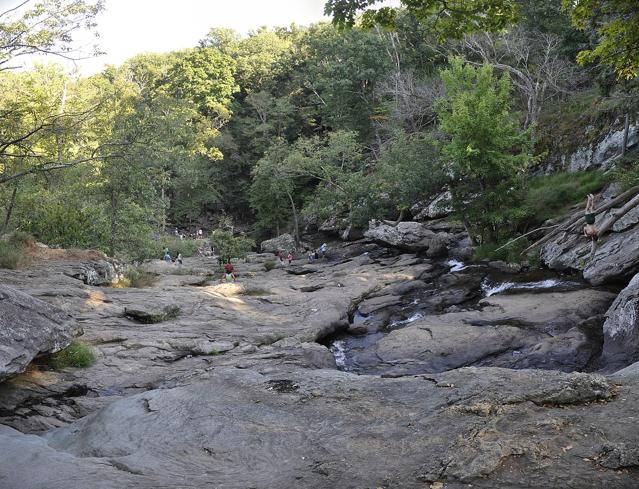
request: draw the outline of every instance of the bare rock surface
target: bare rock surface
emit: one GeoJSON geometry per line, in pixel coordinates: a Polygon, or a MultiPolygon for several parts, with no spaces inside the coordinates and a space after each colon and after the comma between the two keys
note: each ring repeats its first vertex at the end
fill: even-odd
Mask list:
{"type": "Polygon", "coordinates": [[[386,246],[390,246],[409,251],[423,251],[430,257],[442,256],[446,255],[448,247],[453,243],[453,236],[445,232],[436,232],[421,223],[411,221],[401,222],[395,226],[393,226],[376,221],[371,221],[369,228],[364,234],[366,238],[369,238],[386,246]]]}
{"type": "Polygon", "coordinates": [[[590,289],[573,292],[489,297],[476,309],[432,316],[387,336],[390,342],[407,335],[396,347],[376,351],[395,363],[401,377],[351,374],[337,370],[334,355],[317,341],[347,328],[350,315],[361,302],[376,310],[408,294],[430,294],[435,279],[457,293],[439,300],[443,305],[460,302],[480,285],[465,286],[463,277],[443,273],[427,259],[350,242],[335,250],[335,260],[311,264],[298,260],[291,266],[265,271],[266,255],[254,255],[236,266],[239,278],[235,284],[218,283],[219,267],[212,258],[187,258],[182,266],[156,267],[160,278],[153,288],[129,289],[90,286],[64,272],[74,267],[60,262],[35,263],[25,270],[0,270],[0,281],[72,315],[85,331],[83,339],[93,347],[99,359],[91,368],[56,371],[35,367],[0,384],[0,485],[3,489],[180,488],[447,488],[634,488],[638,486],[636,405],[639,400],[639,376],[630,366],[624,375],[608,377],[586,373],[473,367],[410,376],[411,361],[449,363],[447,369],[473,362],[472,349],[482,349],[498,365],[517,367],[539,365],[543,357],[560,369],[565,355],[553,342],[567,341],[569,350],[590,334],[601,333],[602,314],[613,300],[613,295],[590,289]],[[158,311],[175,304],[181,313],[160,323],[142,324],[125,317],[125,308],[158,311]],[[495,343],[515,347],[522,341],[545,348],[526,352],[529,364],[493,350],[495,343]],[[288,274],[299,268],[313,273],[288,274]]]}
{"type": "Polygon", "coordinates": [[[603,327],[604,340],[603,355],[605,364],[611,369],[615,367],[627,365],[639,361],[639,273],[630,282],[614,301],[607,313],[607,317],[603,327]]]}
{"type": "MultiPolygon", "coordinates": [[[[591,258],[591,241],[583,236],[580,229],[574,232],[560,234],[541,248],[541,259],[551,268],[558,270],[577,270],[583,272],[583,277],[594,285],[598,285],[627,280],[639,271],[639,246],[635,245],[639,242],[639,228],[637,216],[634,210],[619,221],[610,233],[604,235],[597,243],[595,254],[591,258]]],[[[609,216],[609,212],[596,217],[596,226],[609,216]]]]}
{"type": "Polygon", "coordinates": [[[79,335],[83,332],[76,322],[61,310],[29,295],[4,285],[0,285],[0,381],[24,371],[31,361],[40,354],[57,352],[68,345],[74,337],[79,335]]]}

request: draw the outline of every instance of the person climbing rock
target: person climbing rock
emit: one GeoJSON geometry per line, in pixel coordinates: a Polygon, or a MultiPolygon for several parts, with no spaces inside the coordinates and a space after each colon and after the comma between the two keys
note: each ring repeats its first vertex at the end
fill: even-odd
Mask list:
{"type": "Polygon", "coordinates": [[[595,206],[594,201],[595,199],[593,194],[589,194],[587,198],[585,212],[585,225],[583,229],[584,236],[589,237],[595,239],[598,237],[598,231],[595,225],[595,206]]]}

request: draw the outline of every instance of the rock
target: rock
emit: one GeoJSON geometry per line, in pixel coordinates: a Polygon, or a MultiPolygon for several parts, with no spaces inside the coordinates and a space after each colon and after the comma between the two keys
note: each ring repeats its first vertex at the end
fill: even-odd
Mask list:
{"type": "Polygon", "coordinates": [[[425,251],[427,256],[432,257],[442,256],[446,255],[449,246],[452,242],[453,236],[448,233],[442,232],[437,233],[429,229],[421,223],[415,222],[401,222],[396,226],[389,225],[373,220],[369,226],[369,230],[364,233],[366,237],[387,246],[395,247],[410,251],[425,251]]]}
{"type": "Polygon", "coordinates": [[[99,260],[99,261],[84,263],[77,263],[67,274],[84,282],[85,284],[94,286],[107,285],[111,285],[117,281],[117,272],[113,264],[106,260],[99,260]]]}
{"type": "Polygon", "coordinates": [[[506,273],[515,274],[521,272],[521,265],[516,263],[507,263],[503,261],[500,260],[496,261],[490,261],[488,264],[489,267],[500,271],[506,273]]]}
{"type": "Polygon", "coordinates": [[[341,239],[345,241],[355,241],[364,238],[364,232],[363,230],[352,225],[350,225],[341,233],[341,239]]]}
{"type": "Polygon", "coordinates": [[[176,306],[166,306],[159,311],[148,308],[125,308],[124,315],[129,318],[144,324],[150,324],[157,323],[171,319],[172,319],[178,316],[180,312],[180,307],[176,306]]]}
{"type": "Polygon", "coordinates": [[[73,489],[85,487],[88,475],[95,477],[94,487],[134,487],[145,489],[178,485],[182,488],[220,487],[229,488],[426,487],[441,480],[445,487],[513,488],[524,487],[567,487],[566,482],[582,489],[606,487],[632,488],[636,481],[635,473],[607,470],[581,459],[610,453],[604,464],[630,467],[633,462],[635,423],[627,417],[637,396],[631,395],[626,403],[612,399],[613,386],[600,376],[590,374],[466,368],[437,375],[393,379],[351,375],[333,370],[291,370],[266,373],[234,368],[216,368],[181,385],[153,390],[117,400],[93,415],[38,437],[20,434],[8,428],[0,427],[0,444],[7,455],[0,458],[0,473],[6,475],[3,484],[11,489],[73,489]],[[16,454],[28,456],[38,464],[29,468],[16,454]]]}
{"type": "MultiPolygon", "coordinates": [[[[594,285],[598,285],[626,280],[639,271],[639,246],[635,246],[639,240],[639,211],[632,210],[625,219],[621,219],[616,232],[611,232],[603,236],[598,242],[594,256],[590,260],[591,250],[591,241],[578,232],[570,234],[560,234],[542,247],[540,257],[550,268],[557,270],[575,270],[582,271],[584,278],[594,285]]],[[[606,216],[598,216],[596,225],[600,224],[606,216]]]]}
{"type": "Polygon", "coordinates": [[[69,345],[73,338],[82,334],[82,330],[73,319],[61,310],[36,298],[0,284],[0,381],[24,371],[29,363],[37,356],[44,353],[54,353],[69,345]]]}
{"type": "Polygon", "coordinates": [[[626,288],[622,290],[609,309],[606,314],[606,320],[603,326],[604,341],[602,362],[609,369],[624,367],[633,363],[639,361],[639,273],[630,282],[626,288]]]}
{"type": "Polygon", "coordinates": [[[468,365],[552,369],[571,371],[585,368],[600,350],[602,338],[596,332],[603,322],[603,314],[613,299],[613,294],[592,290],[494,296],[480,302],[482,311],[463,311],[425,317],[402,329],[393,331],[377,343],[376,354],[385,363],[396,366],[395,370],[405,374],[425,372],[440,372],[468,365]]]}
{"type": "Polygon", "coordinates": [[[416,221],[423,221],[431,219],[437,219],[448,216],[453,210],[450,203],[453,195],[448,191],[440,194],[425,207],[421,208],[414,206],[410,210],[415,214],[414,219],[416,221]]]}
{"type": "Polygon", "coordinates": [[[277,253],[279,250],[285,253],[292,250],[295,250],[296,246],[295,241],[292,235],[288,234],[284,234],[274,238],[263,241],[260,245],[261,253],[268,253],[266,252],[277,253]]]}
{"type": "Polygon", "coordinates": [[[185,349],[194,355],[215,355],[223,353],[234,349],[235,348],[234,344],[230,342],[222,341],[217,342],[213,341],[202,340],[190,345],[185,349]]]}

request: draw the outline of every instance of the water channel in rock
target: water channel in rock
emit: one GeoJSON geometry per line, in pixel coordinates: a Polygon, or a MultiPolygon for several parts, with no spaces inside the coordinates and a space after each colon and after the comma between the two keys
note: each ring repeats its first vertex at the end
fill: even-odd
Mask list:
{"type": "Polygon", "coordinates": [[[561,276],[548,270],[536,270],[514,274],[502,272],[480,263],[463,263],[454,259],[437,264],[425,288],[414,291],[402,296],[400,305],[395,303],[364,315],[358,308],[352,315],[348,331],[339,333],[323,341],[329,348],[340,370],[361,374],[382,375],[393,370],[394,365],[379,358],[376,351],[376,346],[379,341],[391,332],[408,326],[431,315],[472,310],[481,308],[480,299],[502,294],[543,293],[576,290],[589,287],[586,283],[574,277],[561,276]]]}

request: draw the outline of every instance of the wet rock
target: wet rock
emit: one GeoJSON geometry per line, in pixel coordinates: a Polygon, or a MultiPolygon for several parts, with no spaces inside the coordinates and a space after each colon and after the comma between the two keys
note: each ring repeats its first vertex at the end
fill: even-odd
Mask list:
{"type": "Polygon", "coordinates": [[[509,263],[502,261],[490,261],[488,264],[489,267],[500,271],[506,273],[511,273],[513,274],[521,272],[521,265],[516,263],[509,263]]]}
{"type": "Polygon", "coordinates": [[[582,369],[591,362],[601,348],[602,337],[595,332],[603,322],[603,314],[613,299],[613,294],[591,290],[561,292],[496,296],[481,301],[482,310],[457,312],[425,317],[400,330],[393,331],[377,343],[376,353],[384,363],[397,366],[396,370],[406,373],[427,372],[439,372],[468,365],[493,366],[516,368],[537,368],[570,371],[582,369]]]}
{"type": "Polygon", "coordinates": [[[83,333],[82,329],[72,318],[61,310],[31,296],[0,284],[0,381],[24,371],[29,363],[37,356],[44,353],[54,353],[69,345],[73,338],[83,333]]]}
{"type": "Polygon", "coordinates": [[[626,366],[639,360],[639,274],[637,274],[615,300],[606,314],[606,320],[603,326],[604,341],[603,350],[603,363],[609,370],[626,366]]]}
{"type": "Polygon", "coordinates": [[[287,252],[295,249],[296,247],[295,241],[292,235],[288,234],[284,234],[274,238],[267,240],[261,242],[260,247],[262,253],[277,253],[278,251],[287,252]]]}

